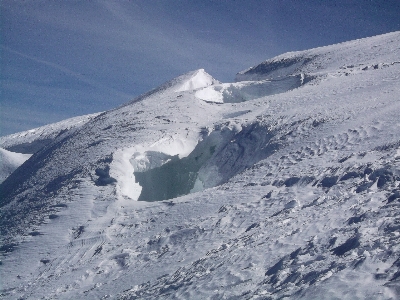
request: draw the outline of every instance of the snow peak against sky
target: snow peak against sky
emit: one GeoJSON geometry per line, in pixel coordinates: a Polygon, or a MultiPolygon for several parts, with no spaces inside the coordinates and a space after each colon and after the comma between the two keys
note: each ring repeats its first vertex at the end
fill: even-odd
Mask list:
{"type": "Polygon", "coordinates": [[[203,68],[218,80],[228,82],[241,70],[284,52],[307,49],[364,37],[400,30],[400,2],[396,0],[382,1],[289,1],[209,1],[12,1],[6,0],[1,2],[1,84],[2,88],[1,127],[0,136],[36,127],[71,117],[101,111],[115,107],[172,78],[192,70],[203,68]]]}

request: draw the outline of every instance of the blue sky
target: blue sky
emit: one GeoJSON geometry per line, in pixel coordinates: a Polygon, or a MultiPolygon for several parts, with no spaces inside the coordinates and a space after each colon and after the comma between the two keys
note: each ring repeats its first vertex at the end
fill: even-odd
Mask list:
{"type": "Polygon", "coordinates": [[[289,51],[302,50],[375,35],[400,30],[400,0],[339,0],[335,1],[309,0],[219,0],[186,0],[90,1],[45,1],[41,0],[21,1],[2,0],[0,5],[1,35],[1,117],[0,136],[36,127],[71,117],[111,109],[177,76],[192,70],[203,68],[217,79],[224,82],[233,81],[236,73],[272,57],[289,51]]]}

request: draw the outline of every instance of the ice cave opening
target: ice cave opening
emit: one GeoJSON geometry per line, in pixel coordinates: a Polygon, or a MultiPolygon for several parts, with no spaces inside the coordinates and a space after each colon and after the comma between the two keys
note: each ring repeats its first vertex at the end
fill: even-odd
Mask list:
{"type": "Polygon", "coordinates": [[[188,156],[181,158],[177,155],[172,156],[161,152],[150,151],[146,152],[142,156],[142,162],[140,166],[140,161],[133,162],[135,170],[139,170],[134,172],[135,180],[142,188],[138,201],[157,201],[170,199],[204,189],[204,184],[199,173],[200,169],[206,165],[207,161],[209,161],[216,151],[224,134],[220,132],[214,132],[198,143],[194,150],[188,156]],[[143,164],[144,158],[147,163],[143,164]]]}
{"type": "Polygon", "coordinates": [[[200,142],[188,156],[181,158],[177,155],[173,156],[158,151],[148,151],[136,156],[131,162],[135,170],[134,174],[135,180],[142,188],[138,201],[157,201],[166,200],[220,185],[240,172],[272,154],[279,145],[270,141],[274,134],[265,126],[256,123],[239,129],[226,127],[213,131],[200,142]]]}

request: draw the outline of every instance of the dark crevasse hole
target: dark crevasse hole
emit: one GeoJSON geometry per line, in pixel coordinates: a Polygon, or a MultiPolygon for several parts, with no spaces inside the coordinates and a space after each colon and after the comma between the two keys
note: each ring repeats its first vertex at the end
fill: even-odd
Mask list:
{"type": "MultiPolygon", "coordinates": [[[[219,185],[227,181],[232,177],[261,160],[266,158],[273,153],[278,148],[278,144],[270,143],[270,139],[274,136],[265,126],[256,123],[243,128],[238,132],[226,127],[220,130],[216,130],[203,139],[187,157],[181,158],[177,156],[170,156],[162,159],[168,162],[156,167],[148,169],[144,168],[139,172],[134,172],[135,180],[142,188],[138,201],[157,201],[170,199],[219,185]]],[[[155,157],[157,155],[147,156],[147,158],[155,157]]],[[[149,165],[157,165],[150,161],[149,165]]]]}

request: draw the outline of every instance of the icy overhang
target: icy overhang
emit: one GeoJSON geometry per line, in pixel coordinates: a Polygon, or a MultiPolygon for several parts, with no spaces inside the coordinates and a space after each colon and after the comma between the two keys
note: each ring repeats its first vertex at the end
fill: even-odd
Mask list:
{"type": "Polygon", "coordinates": [[[162,142],[156,147],[137,147],[123,151],[115,156],[110,171],[110,176],[117,179],[117,192],[120,196],[141,201],[157,201],[171,199],[220,185],[226,182],[232,177],[265,158],[274,153],[280,145],[272,141],[274,135],[265,124],[256,123],[242,127],[234,124],[218,126],[202,137],[188,155],[180,155],[179,151],[167,151],[172,147],[183,141],[162,142]]]}
{"type": "Polygon", "coordinates": [[[285,92],[292,90],[299,87],[309,81],[310,77],[305,77],[303,73],[298,75],[289,76],[276,79],[253,81],[244,81],[233,83],[228,83],[218,84],[199,89],[195,93],[196,97],[204,101],[220,103],[238,103],[285,92]]]}

